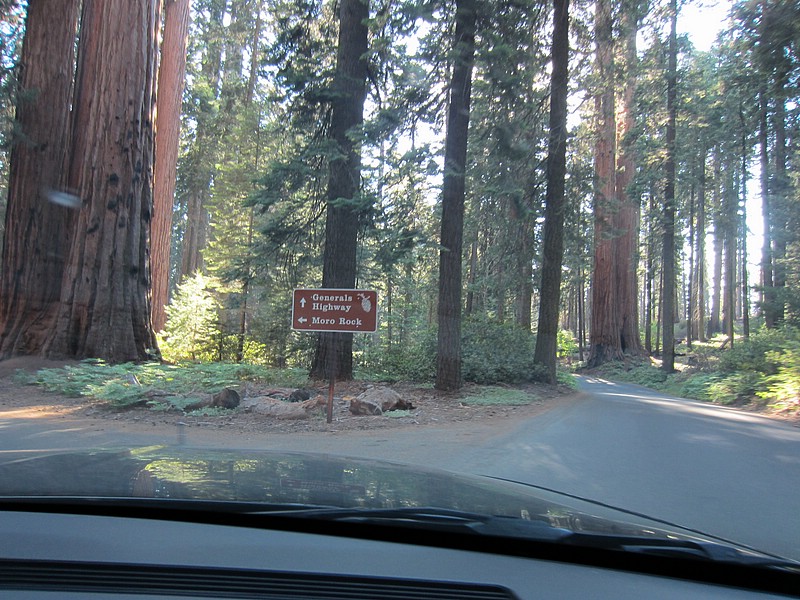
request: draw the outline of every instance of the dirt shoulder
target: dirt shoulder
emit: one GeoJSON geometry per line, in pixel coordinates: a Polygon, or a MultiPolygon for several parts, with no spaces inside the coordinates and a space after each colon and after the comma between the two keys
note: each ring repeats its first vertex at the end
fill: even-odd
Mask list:
{"type": "MultiPolygon", "coordinates": [[[[32,373],[42,368],[54,368],[65,364],[33,358],[0,361],[0,411],[18,418],[55,417],[94,421],[112,427],[115,423],[128,427],[140,424],[152,433],[161,428],[172,433],[180,423],[189,430],[221,430],[232,434],[346,432],[433,426],[440,427],[477,421],[517,421],[545,412],[573,394],[574,390],[566,387],[531,384],[509,388],[527,395],[528,404],[512,405],[501,404],[483,405],[475,403],[481,388],[467,384],[458,394],[441,393],[427,386],[404,383],[387,385],[414,406],[414,410],[391,412],[378,416],[357,416],[350,413],[349,408],[351,400],[368,389],[382,384],[355,381],[337,384],[334,399],[332,424],[327,423],[325,409],[328,390],[326,385],[315,388],[320,405],[309,413],[307,418],[279,418],[238,409],[211,416],[190,415],[175,411],[156,411],[141,407],[122,410],[114,409],[104,402],[88,397],[75,398],[47,392],[36,386],[16,383],[13,376],[19,368],[32,373]]],[[[247,383],[240,389],[243,399],[262,396],[270,391],[269,387],[247,383]]]]}

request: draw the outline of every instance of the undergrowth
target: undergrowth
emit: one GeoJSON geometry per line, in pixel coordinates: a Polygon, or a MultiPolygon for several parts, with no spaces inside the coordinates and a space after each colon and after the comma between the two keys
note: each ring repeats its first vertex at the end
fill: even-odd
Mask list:
{"type": "Polygon", "coordinates": [[[736,339],[733,348],[723,347],[724,339],[718,338],[705,343],[694,342],[692,349],[682,346],[675,348],[679,355],[678,370],[672,374],[666,374],[655,361],[645,359],[638,361],[614,362],[602,366],[598,371],[601,376],[613,380],[638,384],[673,395],[726,405],[761,404],[775,410],[800,413],[800,330],[787,326],[780,329],[761,329],[753,333],[749,339],[736,339]]]}
{"type": "Polygon", "coordinates": [[[213,394],[227,387],[237,388],[244,382],[264,383],[288,387],[300,387],[307,384],[307,372],[299,369],[280,369],[257,365],[230,363],[192,363],[164,364],[155,362],[138,364],[130,363],[111,365],[99,360],[85,360],[77,365],[60,368],[39,370],[34,375],[19,370],[14,379],[19,383],[42,386],[47,391],[73,397],[91,397],[107,402],[113,407],[118,408],[146,404],[156,410],[182,409],[200,399],[197,394],[213,394]]]}
{"type": "Polygon", "coordinates": [[[490,386],[486,387],[481,387],[469,391],[461,400],[462,404],[469,405],[481,406],[496,405],[515,406],[531,404],[538,398],[535,395],[527,391],[513,388],[508,388],[496,386],[490,386]]]}

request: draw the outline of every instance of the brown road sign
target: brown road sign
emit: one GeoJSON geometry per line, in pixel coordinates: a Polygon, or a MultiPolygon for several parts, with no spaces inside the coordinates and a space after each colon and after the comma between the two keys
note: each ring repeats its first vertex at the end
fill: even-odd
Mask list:
{"type": "Polygon", "coordinates": [[[326,289],[295,289],[293,294],[292,317],[292,328],[301,331],[343,332],[375,332],[377,328],[377,292],[373,290],[343,289],[326,289]]]}

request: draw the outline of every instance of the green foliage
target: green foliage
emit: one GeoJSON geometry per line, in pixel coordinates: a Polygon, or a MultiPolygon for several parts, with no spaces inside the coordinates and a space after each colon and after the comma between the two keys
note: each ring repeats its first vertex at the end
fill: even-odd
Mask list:
{"type": "Polygon", "coordinates": [[[512,324],[498,323],[486,320],[469,320],[464,323],[462,334],[462,374],[465,381],[483,384],[502,383],[516,383],[530,380],[533,372],[533,357],[536,338],[526,329],[512,324]]]}
{"type": "Polygon", "coordinates": [[[198,272],[179,285],[167,310],[168,317],[163,337],[159,342],[159,346],[165,359],[170,361],[193,360],[212,360],[216,357],[218,344],[221,333],[218,314],[221,307],[219,296],[222,286],[218,279],[206,276],[198,272]]]}
{"type": "Polygon", "coordinates": [[[788,340],[787,334],[788,330],[780,329],[769,329],[763,328],[753,333],[749,340],[737,341],[733,348],[722,353],[719,358],[718,367],[720,371],[727,372],[755,371],[767,375],[776,373],[777,366],[774,361],[769,358],[771,351],[784,347],[788,340]]]}
{"type": "Polygon", "coordinates": [[[772,401],[777,408],[792,410],[800,410],[800,342],[796,338],[790,341],[785,349],[767,352],[767,358],[777,366],[777,373],[766,378],[766,390],[757,392],[759,396],[772,401]]]}
{"type": "Polygon", "coordinates": [[[436,336],[436,330],[428,329],[415,336],[412,342],[404,346],[393,346],[389,351],[378,350],[370,353],[363,362],[363,370],[385,381],[397,381],[404,380],[420,382],[431,382],[435,376],[436,336]]]}
{"type": "Polygon", "coordinates": [[[16,380],[21,383],[41,386],[48,391],[75,397],[90,397],[107,402],[116,409],[145,403],[157,410],[183,409],[188,405],[198,400],[197,393],[215,393],[227,387],[238,387],[244,382],[267,383],[289,387],[301,387],[307,384],[307,372],[296,369],[277,369],[259,365],[223,363],[186,363],[173,365],[158,363],[108,365],[101,361],[87,360],[78,365],[55,369],[43,369],[32,375],[18,374],[16,380]]]}
{"type": "Polygon", "coordinates": [[[748,340],[736,340],[734,348],[721,350],[711,345],[694,344],[693,349],[696,366],[668,375],[649,362],[633,364],[609,363],[601,368],[602,375],[610,379],[638,384],[684,397],[726,405],[747,403],[759,398],[778,409],[794,411],[800,410],[800,330],[789,326],[770,330],[763,328],[754,332],[748,340]]]}
{"type": "Polygon", "coordinates": [[[678,388],[677,395],[683,397],[706,401],[712,400],[709,390],[710,386],[719,381],[721,377],[717,374],[711,374],[696,372],[690,375],[678,388]]]}
{"type": "Polygon", "coordinates": [[[733,404],[745,401],[753,397],[759,389],[763,386],[764,378],[763,374],[755,372],[738,372],[710,381],[706,389],[706,393],[710,401],[720,404],[733,404]]]}
{"type": "Polygon", "coordinates": [[[566,372],[561,370],[557,370],[556,377],[558,385],[565,386],[577,390],[579,386],[577,380],[572,373],[566,372]]]}
{"type": "Polygon", "coordinates": [[[573,355],[577,353],[579,349],[578,346],[577,341],[571,331],[567,330],[559,330],[557,334],[557,354],[558,358],[565,358],[573,355]]]}
{"type": "Polygon", "coordinates": [[[411,410],[393,410],[384,413],[384,416],[388,417],[393,418],[414,417],[415,412],[411,410]]]}
{"type": "MultiPolygon", "coordinates": [[[[529,331],[516,325],[483,320],[465,320],[462,327],[462,375],[465,382],[483,384],[532,382],[534,373],[533,356],[535,337],[529,331]]],[[[415,335],[412,342],[402,347],[396,346],[389,351],[378,350],[362,356],[361,378],[366,374],[384,381],[409,380],[419,382],[431,382],[435,376],[437,331],[431,327],[415,335]]]]}
{"type": "Polygon", "coordinates": [[[462,403],[467,405],[486,406],[493,406],[497,405],[514,406],[525,405],[530,404],[538,398],[535,395],[527,391],[502,387],[480,387],[470,391],[468,395],[462,399],[462,403]]]}
{"type": "Polygon", "coordinates": [[[647,361],[624,363],[615,361],[602,365],[599,370],[602,376],[609,379],[617,381],[622,381],[652,388],[662,390],[666,387],[667,375],[655,365],[647,361]]]}

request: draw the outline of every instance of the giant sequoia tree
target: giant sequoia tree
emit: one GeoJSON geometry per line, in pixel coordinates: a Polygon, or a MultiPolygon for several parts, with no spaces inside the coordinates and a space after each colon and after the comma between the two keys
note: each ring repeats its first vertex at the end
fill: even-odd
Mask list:
{"type": "Polygon", "coordinates": [[[25,36],[20,63],[21,69],[16,117],[17,137],[13,141],[5,232],[0,279],[0,357],[37,353],[52,323],[59,298],[61,276],[70,241],[74,210],[59,200],[70,198],[61,194],[67,182],[65,172],[69,155],[69,110],[73,81],[74,45],[78,19],[79,0],[31,0],[28,5],[25,36]]]}
{"type": "Polygon", "coordinates": [[[164,27],[158,81],[158,91],[154,169],[153,217],[151,232],[152,316],[154,330],[159,331],[163,329],[166,321],[166,307],[169,297],[170,259],[172,219],[179,145],[181,111],[186,62],[186,50],[189,25],[189,0],[166,0],[164,7],[164,27]]]}
{"type": "Polygon", "coordinates": [[[595,100],[596,123],[594,213],[594,261],[592,279],[592,317],[591,321],[589,366],[596,366],[602,363],[622,356],[618,294],[616,279],[616,256],[614,223],[616,180],[616,149],[613,32],[612,5],[609,0],[597,0],[595,14],[596,69],[599,82],[595,100]]]}
{"type": "Polygon", "coordinates": [[[622,22],[622,60],[618,62],[614,39],[613,5],[607,0],[597,0],[595,22],[596,63],[599,83],[595,97],[596,129],[595,157],[594,228],[594,264],[592,278],[592,309],[589,366],[593,367],[610,360],[620,359],[625,354],[638,354],[642,352],[638,319],[638,287],[636,253],[639,221],[639,200],[631,192],[635,162],[630,138],[634,131],[633,102],[635,94],[637,61],[636,40],[638,12],[634,2],[624,6],[622,22]],[[620,72],[625,75],[621,106],[617,107],[615,82],[620,72]]]}
{"type": "MultiPolygon", "coordinates": [[[[113,361],[143,360],[156,346],[150,323],[147,240],[152,207],[153,114],[155,97],[156,39],[160,4],[154,0],[84,0],[75,81],[70,76],[71,60],[46,56],[44,43],[30,65],[35,69],[45,69],[39,62],[51,59],[59,63],[62,83],[54,92],[44,87],[39,90],[42,114],[66,114],[72,107],[72,133],[62,165],[59,157],[49,158],[49,168],[64,173],[65,181],[52,181],[56,189],[45,197],[74,206],[75,214],[66,220],[40,220],[37,227],[21,226],[19,213],[11,211],[3,271],[12,277],[12,295],[32,292],[37,304],[52,310],[53,318],[22,321],[24,344],[14,342],[12,333],[4,331],[3,343],[9,342],[7,354],[40,354],[51,357],[98,357],[113,361]],[[15,280],[19,249],[27,243],[51,248],[55,237],[59,244],[66,242],[56,268],[36,270],[33,279],[15,280]],[[60,193],[62,185],[75,194],[60,193]],[[74,89],[72,98],[63,91],[74,89]],[[49,289],[44,294],[36,285],[49,289]]],[[[21,200],[42,211],[43,200],[36,191],[44,183],[35,168],[19,174],[28,185],[21,200]]],[[[61,3],[54,3],[44,18],[49,35],[62,27],[61,3]]],[[[64,138],[62,121],[56,121],[54,133],[59,139],[39,139],[37,147],[57,145],[64,138]]],[[[74,30],[71,38],[65,30],[64,44],[53,51],[68,54],[74,43],[74,30]]],[[[12,301],[3,321],[7,325],[14,322],[19,306],[12,301]]],[[[25,158],[16,157],[17,166],[25,158]]]]}

